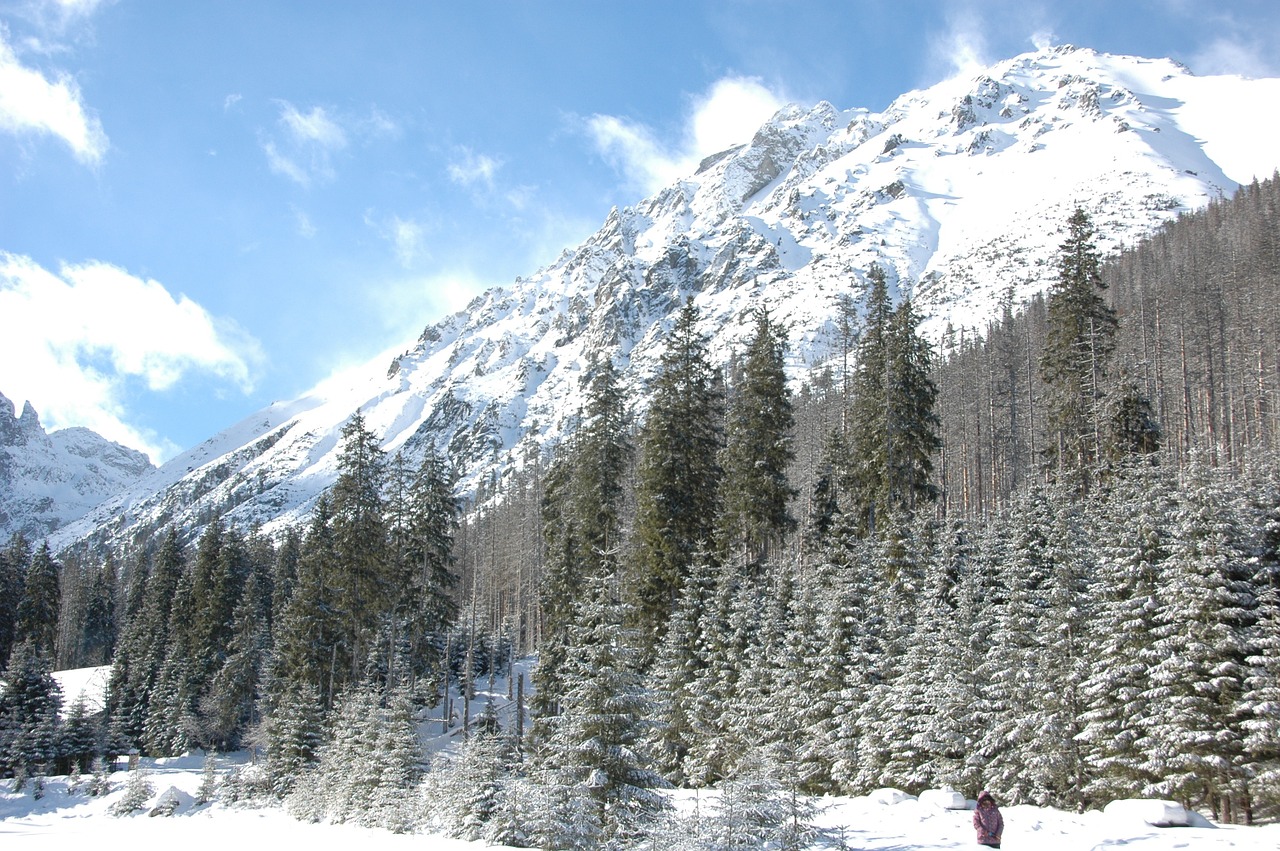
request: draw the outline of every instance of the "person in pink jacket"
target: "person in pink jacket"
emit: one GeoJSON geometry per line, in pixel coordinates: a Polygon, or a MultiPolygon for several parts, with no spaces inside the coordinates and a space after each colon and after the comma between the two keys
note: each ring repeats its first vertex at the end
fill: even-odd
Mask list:
{"type": "Polygon", "coordinates": [[[1003,829],[1004,825],[1002,816],[990,791],[982,790],[977,799],[977,804],[973,816],[973,823],[977,836],[978,844],[994,848],[1000,848],[1003,829]]]}

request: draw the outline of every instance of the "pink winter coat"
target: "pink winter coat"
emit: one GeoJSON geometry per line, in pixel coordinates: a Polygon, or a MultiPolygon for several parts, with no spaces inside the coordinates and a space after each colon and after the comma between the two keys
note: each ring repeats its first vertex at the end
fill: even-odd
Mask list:
{"type": "Polygon", "coordinates": [[[979,844],[1000,848],[1001,837],[1003,830],[1003,818],[993,798],[989,792],[983,791],[978,798],[978,804],[974,811],[973,822],[979,844]]]}

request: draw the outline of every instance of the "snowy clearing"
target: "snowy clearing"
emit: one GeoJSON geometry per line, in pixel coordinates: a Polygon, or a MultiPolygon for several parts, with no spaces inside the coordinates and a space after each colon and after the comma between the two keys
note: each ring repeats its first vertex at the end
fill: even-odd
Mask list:
{"type": "MultiPolygon", "coordinates": [[[[113,773],[111,794],[95,799],[82,793],[68,794],[68,778],[47,778],[43,798],[34,800],[29,783],[24,793],[13,793],[11,780],[0,781],[0,843],[6,848],[82,849],[88,847],[118,847],[211,849],[270,847],[279,843],[305,843],[307,847],[412,848],[430,851],[476,851],[493,846],[432,835],[403,835],[346,825],[317,825],[296,821],[280,809],[230,808],[219,803],[196,805],[191,802],[202,784],[203,756],[195,755],[178,759],[141,761],[154,792],[146,808],[131,816],[113,817],[108,808],[124,795],[127,772],[113,773]],[[147,812],[173,786],[183,802],[172,817],[148,817],[147,812]]],[[[1163,808],[1158,802],[1135,802],[1109,812],[1067,813],[1051,809],[1026,806],[1004,807],[1006,826],[1004,848],[1055,851],[1125,847],[1131,851],[1172,851],[1185,848],[1272,851],[1280,846],[1280,824],[1257,827],[1215,826],[1191,813],[1192,827],[1156,828],[1145,823],[1144,817],[1163,808]]],[[[969,810],[947,810],[935,802],[943,796],[925,796],[925,800],[889,794],[884,790],[859,798],[831,797],[819,799],[815,824],[826,836],[813,847],[843,847],[882,851],[975,848],[969,810]]],[[[715,793],[682,790],[672,794],[679,808],[687,813],[708,806],[715,793]]],[[[222,773],[244,758],[240,755],[219,761],[222,773]]]]}

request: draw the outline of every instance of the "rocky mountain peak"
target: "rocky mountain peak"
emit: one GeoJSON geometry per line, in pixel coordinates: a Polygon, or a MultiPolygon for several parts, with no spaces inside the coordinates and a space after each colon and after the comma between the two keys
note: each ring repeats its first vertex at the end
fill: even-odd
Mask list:
{"type": "Polygon", "coordinates": [[[431,324],[388,368],[385,362],[321,386],[300,400],[259,412],[183,455],[65,532],[64,541],[125,535],[120,515],[144,525],[165,517],[192,524],[224,508],[242,525],[296,522],[333,477],[339,429],[358,408],[390,452],[434,446],[450,455],[468,487],[565,439],[581,402],[580,376],[592,357],[613,357],[640,411],[675,311],[692,296],[716,358],[723,363],[750,333],[750,312],[763,305],[790,332],[790,371],[798,380],[832,353],[837,303],[861,294],[871,264],[882,266],[896,295],[911,295],[935,340],[950,328],[980,332],[1005,304],[1019,304],[1050,284],[1062,226],[1076,206],[1092,215],[1105,252],[1130,244],[1180,213],[1232,192],[1237,184],[1273,172],[1280,158],[1268,145],[1270,114],[1260,106],[1280,101],[1280,81],[1195,77],[1174,63],[1059,46],[1012,58],[976,73],[902,95],[881,113],[822,104],[783,107],[743,143],[705,158],[696,170],[646,199],[613,209],[596,233],[543,268],[481,295],[464,311],[431,324]]]}

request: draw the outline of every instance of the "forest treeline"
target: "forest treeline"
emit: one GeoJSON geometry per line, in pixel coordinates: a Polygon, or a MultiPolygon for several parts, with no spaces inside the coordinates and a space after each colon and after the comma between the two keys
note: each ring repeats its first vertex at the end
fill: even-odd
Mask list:
{"type": "MultiPolygon", "coordinates": [[[[832,356],[797,393],[785,381],[786,333],[763,308],[751,314],[747,346],[725,369],[713,368],[692,300],[677,315],[640,421],[613,361],[599,357],[584,369],[586,400],[573,435],[549,457],[532,458],[461,505],[443,460],[429,453],[419,469],[385,457],[357,413],[344,431],[339,478],[306,525],[275,540],[213,522],[192,542],[175,529],[129,553],[59,555],[15,538],[0,556],[0,651],[10,659],[0,711],[0,762],[17,773],[88,761],[93,754],[255,746],[266,753],[264,774],[230,794],[284,797],[305,817],[343,817],[355,794],[401,829],[415,818],[390,803],[420,776],[405,730],[424,711],[526,652],[540,654],[526,735],[477,719],[464,761],[434,773],[439,799],[475,812],[459,821],[432,811],[460,835],[551,847],[618,846],[671,827],[655,787],[715,785],[751,794],[809,793],[989,786],[1011,801],[1084,807],[1135,794],[1174,797],[1232,821],[1280,815],[1280,471],[1277,467],[1280,184],[1272,178],[1176,223],[1103,265],[1091,220],[1078,210],[1065,225],[1054,287],[1020,312],[1008,307],[980,338],[948,336],[939,351],[921,336],[911,300],[891,303],[883,270],[870,268],[865,298],[843,302],[832,356]],[[105,717],[75,722],[97,732],[69,745],[71,723],[51,716],[50,668],[112,663],[105,717]],[[387,754],[352,792],[353,741],[387,754]]],[[[800,813],[785,814],[799,843],[800,813]]]]}

